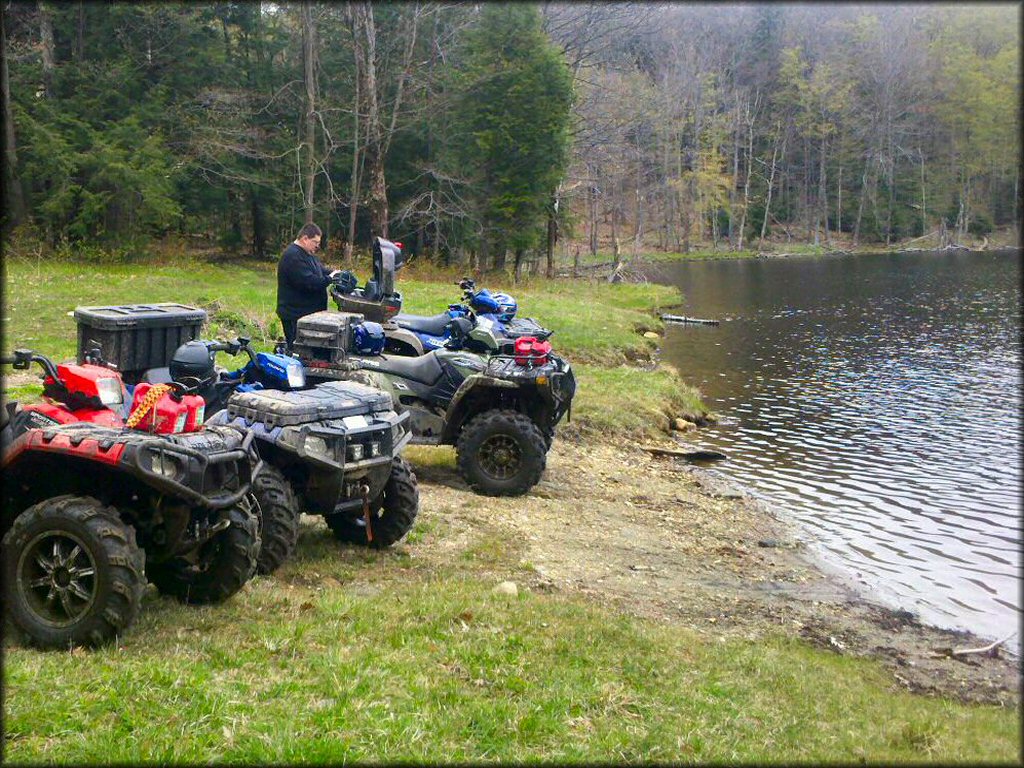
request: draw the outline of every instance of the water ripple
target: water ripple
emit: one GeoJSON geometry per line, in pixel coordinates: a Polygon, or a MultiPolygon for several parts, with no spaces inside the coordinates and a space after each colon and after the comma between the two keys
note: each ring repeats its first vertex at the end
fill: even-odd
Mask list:
{"type": "Polygon", "coordinates": [[[664,354],[725,418],[701,439],[730,456],[713,471],[745,484],[758,496],[788,511],[812,532],[823,556],[854,571],[865,584],[934,621],[1003,637],[1020,619],[1021,463],[1020,257],[1001,254],[910,254],[895,258],[862,257],[782,260],[759,264],[711,262],[674,265],[667,280],[680,286],[693,315],[735,318],[712,330],[668,326],[664,354]]]}

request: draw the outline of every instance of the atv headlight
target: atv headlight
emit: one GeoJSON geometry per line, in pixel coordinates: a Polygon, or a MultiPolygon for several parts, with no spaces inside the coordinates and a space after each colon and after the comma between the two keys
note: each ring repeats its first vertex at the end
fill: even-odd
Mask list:
{"type": "Polygon", "coordinates": [[[315,456],[330,460],[334,459],[332,453],[326,439],[312,435],[307,435],[304,444],[304,450],[308,455],[315,456]]]}
{"type": "Polygon", "coordinates": [[[97,379],[96,384],[100,400],[103,405],[109,406],[122,404],[124,400],[121,382],[118,378],[111,377],[97,379]]]}
{"type": "Polygon", "coordinates": [[[296,388],[300,388],[305,386],[305,375],[304,370],[301,364],[289,364],[287,367],[287,379],[289,387],[296,388]]]}
{"type": "Polygon", "coordinates": [[[381,445],[379,441],[374,441],[369,443],[368,448],[370,457],[376,457],[380,456],[381,452],[381,445]]]}
{"type": "Polygon", "coordinates": [[[364,450],[363,445],[359,444],[354,444],[349,446],[348,451],[348,458],[354,462],[362,461],[364,450]]]}
{"type": "Polygon", "coordinates": [[[181,470],[181,466],[175,458],[168,454],[159,452],[155,452],[151,456],[150,468],[154,474],[158,474],[168,478],[175,479],[181,470]]]}

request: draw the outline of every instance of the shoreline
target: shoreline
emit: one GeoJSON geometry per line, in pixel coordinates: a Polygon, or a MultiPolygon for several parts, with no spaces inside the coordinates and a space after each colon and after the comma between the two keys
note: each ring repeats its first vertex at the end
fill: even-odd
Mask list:
{"type": "MultiPolygon", "coordinates": [[[[632,584],[637,574],[614,573],[621,545],[596,545],[601,559],[614,574],[601,573],[594,583],[570,570],[569,586],[601,600],[623,598],[625,611],[653,618],[682,622],[699,633],[716,639],[739,635],[751,640],[779,630],[835,653],[876,660],[888,669],[897,685],[913,692],[949,697],[966,702],[1017,705],[1020,700],[1019,654],[1004,646],[995,657],[933,658],[938,649],[983,647],[991,641],[967,630],[945,628],[920,620],[916,614],[870,596],[851,574],[827,561],[801,541],[807,534],[797,522],[735,483],[674,458],[641,457],[604,440],[580,440],[568,450],[573,453],[623,453],[623,463],[648,462],[635,489],[660,489],[666,475],[673,476],[666,490],[671,494],[683,479],[691,514],[701,520],[698,531],[675,530],[675,539],[661,540],[657,521],[633,519],[651,533],[650,540],[639,534],[654,573],[674,566],[681,571],[662,579],[669,588],[659,596],[632,584]],[[697,556],[697,562],[683,564],[673,553],[679,546],[697,556]]],[[[663,510],[658,502],[646,510],[655,516],[663,510]]],[[[634,564],[626,567],[636,571],[647,566],[634,564]]],[[[573,462],[585,469],[587,460],[573,462]]]]}

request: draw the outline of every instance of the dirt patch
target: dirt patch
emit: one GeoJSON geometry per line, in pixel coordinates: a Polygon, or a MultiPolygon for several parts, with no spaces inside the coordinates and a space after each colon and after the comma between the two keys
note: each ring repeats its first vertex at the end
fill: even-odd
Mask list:
{"type": "Polygon", "coordinates": [[[1012,705],[1019,702],[1020,673],[1017,661],[1005,657],[930,658],[937,647],[981,647],[987,642],[967,634],[919,624],[911,614],[866,601],[846,582],[821,568],[796,540],[794,528],[775,517],[767,506],[678,459],[654,457],[633,448],[558,439],[552,448],[543,480],[526,497],[491,499],[473,495],[451,467],[418,467],[423,524],[444,528],[411,546],[417,558],[443,565],[497,534],[513,543],[533,589],[574,591],[633,614],[668,623],[679,622],[708,637],[741,637],[752,640],[778,632],[803,638],[835,653],[876,658],[892,673],[895,687],[967,701],[1012,705]]]}

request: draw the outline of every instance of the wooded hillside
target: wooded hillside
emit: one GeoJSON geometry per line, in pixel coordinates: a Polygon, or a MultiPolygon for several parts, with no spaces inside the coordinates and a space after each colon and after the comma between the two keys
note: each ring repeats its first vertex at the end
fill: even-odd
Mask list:
{"type": "Polygon", "coordinates": [[[888,242],[944,229],[953,240],[1019,219],[1020,5],[702,5],[627,3],[309,3],[99,4],[80,2],[6,2],[3,7],[5,166],[4,236],[39,238],[52,246],[127,248],[170,234],[213,242],[223,250],[272,257],[304,221],[315,220],[337,250],[365,245],[373,233],[400,239],[413,251],[488,268],[541,260],[568,234],[598,250],[598,231],[610,231],[613,246],[684,251],[708,242],[739,249],[781,232],[798,241],[826,244],[840,230],[857,243],[888,242]]]}

